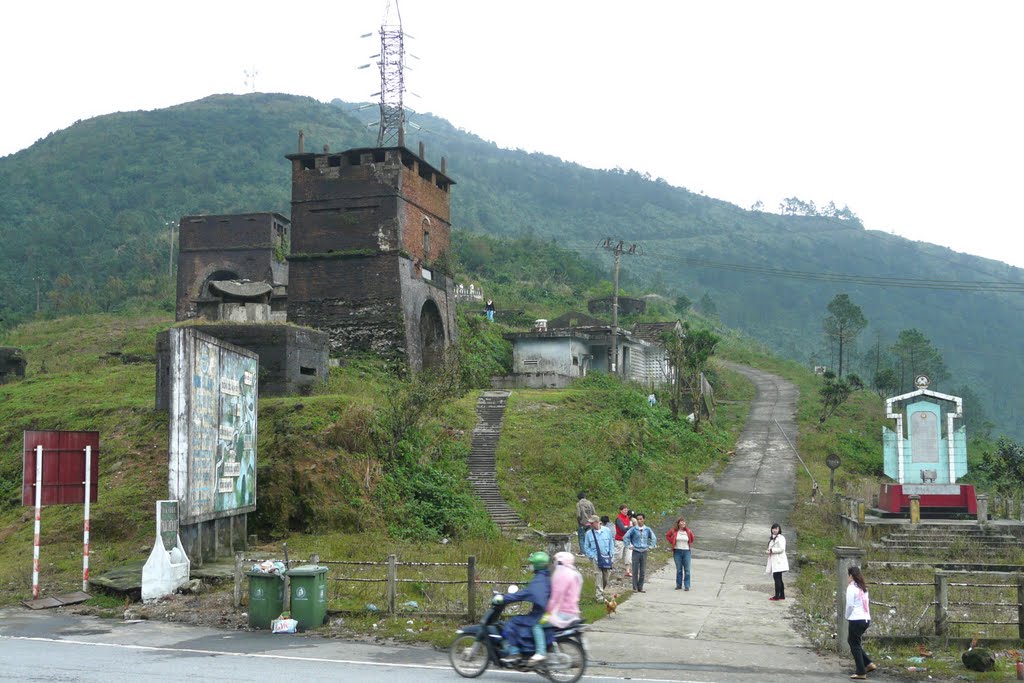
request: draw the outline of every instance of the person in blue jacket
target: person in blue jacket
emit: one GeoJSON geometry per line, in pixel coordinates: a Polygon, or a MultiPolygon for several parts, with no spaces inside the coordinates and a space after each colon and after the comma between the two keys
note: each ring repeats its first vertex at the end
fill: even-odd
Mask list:
{"type": "Polygon", "coordinates": [[[506,659],[519,659],[522,651],[532,649],[539,653],[545,648],[543,642],[539,647],[534,643],[533,626],[539,623],[544,614],[550,595],[551,588],[549,567],[551,558],[546,552],[538,551],[529,555],[528,560],[534,571],[534,576],[527,587],[514,593],[493,596],[494,604],[521,602],[532,602],[531,611],[525,615],[517,615],[505,622],[503,633],[506,645],[506,659]]]}

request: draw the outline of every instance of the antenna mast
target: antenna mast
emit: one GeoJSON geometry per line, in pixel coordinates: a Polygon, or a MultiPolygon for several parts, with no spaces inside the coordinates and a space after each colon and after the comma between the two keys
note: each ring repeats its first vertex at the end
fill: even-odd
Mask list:
{"type": "Polygon", "coordinates": [[[398,25],[388,25],[391,4],[389,0],[385,12],[384,22],[380,29],[381,48],[378,62],[380,73],[381,84],[379,109],[380,115],[377,143],[377,147],[404,145],[405,117],[403,101],[405,60],[404,39],[398,0],[394,2],[398,25]]]}

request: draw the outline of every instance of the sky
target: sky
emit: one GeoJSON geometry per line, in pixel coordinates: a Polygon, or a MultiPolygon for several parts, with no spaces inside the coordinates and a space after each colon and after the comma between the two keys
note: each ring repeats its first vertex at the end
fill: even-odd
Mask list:
{"type": "MultiPolygon", "coordinates": [[[[1024,3],[1017,0],[965,1],[709,1],[399,0],[402,23],[408,36],[407,106],[416,111],[433,113],[499,146],[549,154],[593,168],[632,169],[746,208],[759,201],[773,211],[785,197],[849,207],[867,227],[1024,267],[1024,216],[1016,207],[1024,181],[1024,90],[1020,73],[1024,60],[1024,3]]],[[[271,2],[226,0],[151,2],[37,0],[4,4],[0,44],[0,157],[15,152],[76,121],[112,112],[157,109],[220,93],[285,92],[322,100],[368,101],[380,88],[376,68],[359,70],[379,49],[378,28],[398,22],[394,1],[271,2]]],[[[458,159],[448,159],[456,176],[458,159]]]]}

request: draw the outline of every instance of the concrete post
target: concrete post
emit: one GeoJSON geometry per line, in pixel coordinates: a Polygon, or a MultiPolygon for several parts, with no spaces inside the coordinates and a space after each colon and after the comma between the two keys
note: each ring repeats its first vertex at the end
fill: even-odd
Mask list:
{"type": "Polygon", "coordinates": [[[1016,577],[1017,585],[1018,638],[1024,639],[1024,574],[1019,574],[1016,577]]]}
{"type": "Polygon", "coordinates": [[[983,525],[987,523],[988,517],[988,494],[979,494],[977,497],[977,520],[979,525],[983,525]]]}
{"type": "Polygon", "coordinates": [[[913,525],[920,524],[921,520],[920,499],[920,495],[910,495],[910,523],[913,525]]]}
{"type": "Polygon", "coordinates": [[[397,587],[397,556],[394,554],[390,554],[387,559],[386,580],[387,606],[387,612],[390,616],[396,613],[397,587]]]}
{"type": "Polygon", "coordinates": [[[476,621],[476,556],[468,556],[468,562],[467,591],[467,602],[468,620],[472,623],[476,621]]]}
{"type": "Polygon", "coordinates": [[[943,570],[935,570],[934,580],[935,590],[935,636],[941,636],[946,635],[948,604],[948,577],[943,570]]]}
{"type": "Polygon", "coordinates": [[[862,500],[857,500],[857,515],[856,519],[860,525],[865,525],[866,506],[865,502],[862,500]]]}
{"type": "Polygon", "coordinates": [[[836,565],[836,618],[837,650],[840,655],[850,655],[850,649],[847,641],[848,635],[848,623],[845,616],[846,606],[846,591],[849,584],[848,568],[852,566],[860,566],[865,553],[863,549],[852,547],[840,547],[833,548],[837,560],[836,565]]]}

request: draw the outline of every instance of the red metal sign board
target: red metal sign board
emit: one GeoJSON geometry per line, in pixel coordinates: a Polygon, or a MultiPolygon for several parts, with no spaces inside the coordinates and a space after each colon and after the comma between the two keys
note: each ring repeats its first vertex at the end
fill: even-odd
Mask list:
{"type": "Polygon", "coordinates": [[[70,504],[83,504],[85,500],[85,447],[91,445],[90,503],[97,502],[98,479],[99,433],[94,431],[24,431],[23,505],[35,505],[36,447],[43,446],[41,505],[70,504]]]}

